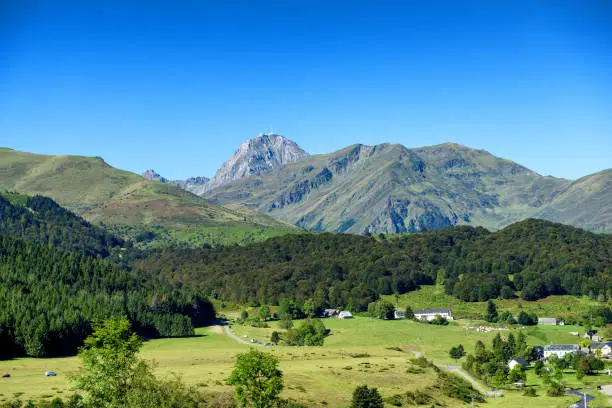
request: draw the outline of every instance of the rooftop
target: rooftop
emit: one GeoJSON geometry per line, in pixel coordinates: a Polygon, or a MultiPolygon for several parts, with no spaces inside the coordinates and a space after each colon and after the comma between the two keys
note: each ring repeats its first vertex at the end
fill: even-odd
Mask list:
{"type": "Polygon", "coordinates": [[[418,309],[414,310],[414,314],[434,314],[451,313],[451,309],[449,308],[442,308],[438,309],[418,309]]]}
{"type": "Polygon", "coordinates": [[[528,365],[528,362],[521,358],[514,358],[511,360],[509,361],[514,361],[522,365],[528,365]]]}
{"type": "Polygon", "coordinates": [[[603,348],[604,346],[608,346],[612,348],[612,341],[607,341],[609,342],[593,342],[590,344],[590,348],[603,348]]]}
{"type": "Polygon", "coordinates": [[[579,346],[574,344],[553,344],[549,345],[546,345],[544,348],[545,351],[574,351],[578,350],[579,346]]]}

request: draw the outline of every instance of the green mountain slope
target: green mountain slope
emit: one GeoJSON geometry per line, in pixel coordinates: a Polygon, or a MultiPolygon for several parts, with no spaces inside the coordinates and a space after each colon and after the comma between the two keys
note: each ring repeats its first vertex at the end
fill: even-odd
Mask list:
{"type": "Polygon", "coordinates": [[[536,215],[541,218],[582,226],[587,229],[598,232],[612,232],[612,168],[584,177],[572,183],[566,190],[554,197],[552,201],[545,206],[536,215]]]}
{"type": "MultiPolygon", "coordinates": [[[[374,146],[354,145],[330,154],[311,156],[300,162],[263,174],[236,181],[207,192],[204,197],[217,204],[240,204],[308,229],[338,232],[365,233],[388,233],[413,232],[463,224],[478,225],[493,229],[498,229],[517,221],[540,214],[547,219],[544,208],[572,185],[572,181],[550,177],[544,177],[511,161],[496,157],[485,151],[472,149],[455,144],[446,143],[441,145],[412,149],[400,145],[386,144],[374,146]]],[[[589,219],[596,219],[596,214],[586,214],[581,218],[576,218],[574,225],[589,227],[589,219]]],[[[612,224],[605,220],[599,231],[612,231],[612,224]]],[[[550,219],[566,222],[564,215],[550,219]]],[[[595,207],[606,206],[603,199],[595,207]]]]}
{"type": "Polygon", "coordinates": [[[118,249],[125,245],[123,241],[115,237],[103,229],[95,226],[61,207],[48,197],[38,196],[32,197],[9,193],[0,194],[0,234],[24,239],[35,243],[54,247],[58,249],[96,257],[107,257],[113,249],[118,249]]]}
{"type": "MultiPolygon", "coordinates": [[[[138,175],[113,168],[98,157],[66,156],[49,156],[20,152],[5,148],[0,148],[0,191],[12,191],[32,195],[38,194],[50,197],[61,205],[91,221],[100,222],[108,225],[149,227],[158,226],[175,230],[183,228],[235,227],[272,228],[286,231],[292,229],[289,225],[266,216],[239,207],[227,208],[215,205],[176,186],[153,181],[149,181],[138,175]]],[[[279,233],[273,230],[272,235],[279,233]]]]}

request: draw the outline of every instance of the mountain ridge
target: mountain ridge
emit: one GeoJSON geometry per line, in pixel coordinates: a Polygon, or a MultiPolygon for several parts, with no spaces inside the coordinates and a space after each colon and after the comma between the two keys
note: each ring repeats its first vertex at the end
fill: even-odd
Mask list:
{"type": "MultiPolygon", "coordinates": [[[[200,193],[216,205],[239,204],[307,229],[335,232],[370,233],[388,233],[411,232],[463,224],[484,226],[491,229],[498,229],[517,221],[536,216],[560,222],[570,219],[557,208],[551,209],[547,207],[575,181],[541,175],[530,169],[507,159],[498,157],[485,150],[477,149],[451,142],[409,149],[401,144],[384,143],[377,145],[354,144],[330,153],[309,156],[297,162],[259,174],[253,174],[200,193]]],[[[588,215],[571,218],[573,225],[600,232],[612,231],[612,220],[607,209],[603,208],[604,220],[598,222],[588,215]]],[[[605,207],[602,199],[599,207],[605,207]]]]}
{"type": "Polygon", "coordinates": [[[73,156],[67,155],[39,155],[0,147],[0,190],[13,191],[25,194],[48,196],[64,207],[88,220],[115,225],[159,225],[168,227],[240,225],[287,227],[287,224],[264,215],[254,215],[249,211],[236,207],[232,209],[213,205],[207,201],[172,184],[155,181],[150,181],[139,175],[112,167],[100,157],[73,156]]]}

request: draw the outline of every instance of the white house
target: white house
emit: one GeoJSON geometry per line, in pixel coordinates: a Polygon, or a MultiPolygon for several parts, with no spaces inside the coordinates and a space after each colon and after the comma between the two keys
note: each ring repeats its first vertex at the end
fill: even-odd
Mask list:
{"type": "Polygon", "coordinates": [[[594,342],[590,344],[589,348],[591,353],[595,353],[598,348],[601,352],[601,356],[604,357],[610,357],[612,354],[612,342],[594,342]]]}
{"type": "Polygon", "coordinates": [[[567,354],[574,354],[579,352],[579,346],[574,344],[553,344],[544,346],[544,358],[547,359],[551,356],[555,355],[560,358],[563,358],[567,354]]]}
{"type": "Polygon", "coordinates": [[[557,319],[555,318],[544,317],[540,317],[539,319],[538,317],[538,325],[557,325],[557,319]]]}
{"type": "Polygon", "coordinates": [[[515,366],[519,365],[523,368],[524,368],[528,367],[529,363],[524,360],[520,358],[514,358],[508,362],[508,367],[512,370],[515,366]]]}
{"type": "Polygon", "coordinates": [[[395,311],[394,312],[394,319],[401,319],[405,318],[405,311],[401,311],[397,310],[395,311]]]}
{"type": "Polygon", "coordinates": [[[338,318],[343,319],[353,318],[353,316],[351,312],[349,311],[342,311],[338,314],[338,318]]]}
{"type": "Polygon", "coordinates": [[[416,319],[421,320],[425,320],[429,321],[433,320],[437,316],[439,316],[447,319],[448,320],[453,320],[451,310],[450,308],[443,308],[439,309],[420,309],[414,310],[414,314],[416,319]]]}

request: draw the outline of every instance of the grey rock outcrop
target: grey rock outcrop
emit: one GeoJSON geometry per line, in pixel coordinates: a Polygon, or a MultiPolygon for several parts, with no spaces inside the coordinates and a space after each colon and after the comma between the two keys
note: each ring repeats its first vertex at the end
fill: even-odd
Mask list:
{"type": "Polygon", "coordinates": [[[272,134],[261,134],[257,137],[247,140],[238,148],[230,159],[224,162],[213,178],[207,183],[188,190],[196,194],[201,195],[209,191],[228,183],[253,175],[259,175],[306,159],[309,155],[294,142],[280,135],[272,134]]]}

